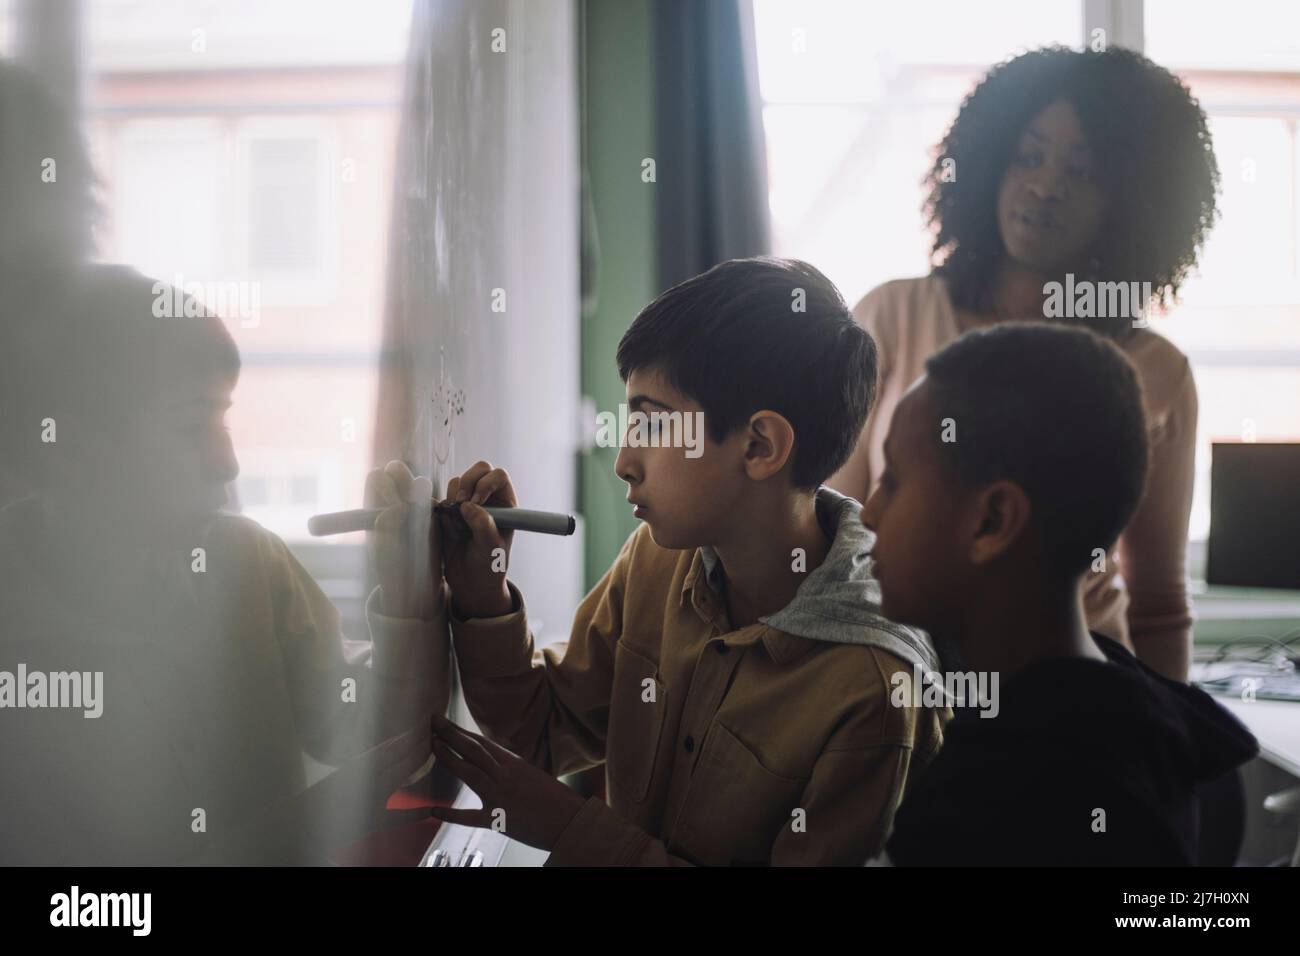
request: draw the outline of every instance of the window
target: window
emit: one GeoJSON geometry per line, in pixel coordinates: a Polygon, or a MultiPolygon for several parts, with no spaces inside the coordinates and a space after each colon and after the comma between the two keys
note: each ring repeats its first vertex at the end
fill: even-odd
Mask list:
{"type": "Polygon", "coordinates": [[[16,29],[15,14],[13,6],[13,0],[0,0],[0,57],[13,57],[16,49],[16,29]]]}
{"type": "Polygon", "coordinates": [[[221,218],[224,198],[221,177],[222,127],[209,118],[182,117],[165,119],[130,119],[115,125],[116,133],[111,142],[97,142],[99,169],[110,182],[109,213],[113,228],[100,241],[108,260],[128,262],[144,274],[171,282],[206,279],[226,272],[229,265],[220,259],[228,244],[222,241],[221,218]],[[202,228],[177,228],[180,223],[202,224],[202,228]]]}
{"type": "Polygon", "coordinates": [[[1209,116],[1222,179],[1220,218],[1205,247],[1199,272],[1184,288],[1178,308],[1155,327],[1189,354],[1196,376],[1200,401],[1196,489],[1191,528],[1193,539],[1203,539],[1208,533],[1210,445],[1212,441],[1300,440],[1300,189],[1300,152],[1297,141],[1300,99],[1300,8],[1288,3],[1247,0],[1227,9],[1199,0],[1145,0],[1146,52],[1182,77],[1209,116]]]}
{"type": "MultiPolygon", "coordinates": [[[[233,499],[253,518],[291,543],[306,539],[306,519],[314,513],[360,506],[373,448],[372,436],[394,156],[401,104],[411,0],[388,0],[360,5],[342,0],[248,0],[149,2],[138,0],[99,0],[86,6],[86,110],[89,141],[103,185],[105,216],[98,252],[103,261],[126,263],[154,278],[203,286],[207,304],[222,314],[240,349],[243,368],[228,421],[242,468],[233,499]]],[[[359,543],[357,535],[322,539],[323,546],[359,543]]]]}
{"type": "Polygon", "coordinates": [[[336,499],[347,478],[345,456],[330,447],[311,448],[300,445],[293,447],[258,447],[247,445],[239,449],[241,471],[236,483],[236,497],[242,513],[268,528],[275,523],[288,526],[303,524],[314,514],[339,508],[329,503],[336,499]]]}
{"type": "Polygon", "coordinates": [[[236,244],[240,272],[259,283],[264,303],[277,306],[329,306],[338,293],[339,195],[346,184],[338,157],[338,125],[326,116],[272,117],[258,116],[241,119],[234,130],[237,176],[232,206],[238,211],[236,244]]]}
{"type": "Polygon", "coordinates": [[[302,178],[300,171],[320,169],[319,143],[310,139],[265,139],[254,140],[249,147],[249,170],[248,210],[250,225],[248,260],[253,269],[304,271],[318,266],[320,258],[318,239],[320,212],[315,177],[302,178]]]}
{"type": "Polygon", "coordinates": [[[1286,0],[1236,0],[1228,6],[1214,0],[1145,0],[1143,5],[1145,41],[1144,52],[1155,61],[1172,69],[1218,70],[1297,73],[1300,69],[1300,8],[1286,0]]]}

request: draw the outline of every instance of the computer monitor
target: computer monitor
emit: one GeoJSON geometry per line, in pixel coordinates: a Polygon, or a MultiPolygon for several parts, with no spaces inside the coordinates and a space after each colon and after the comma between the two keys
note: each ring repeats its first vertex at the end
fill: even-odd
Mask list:
{"type": "Polygon", "coordinates": [[[1211,524],[1208,541],[1206,580],[1209,585],[1261,588],[1300,589],[1300,443],[1234,443],[1212,443],[1210,490],[1211,524]]]}

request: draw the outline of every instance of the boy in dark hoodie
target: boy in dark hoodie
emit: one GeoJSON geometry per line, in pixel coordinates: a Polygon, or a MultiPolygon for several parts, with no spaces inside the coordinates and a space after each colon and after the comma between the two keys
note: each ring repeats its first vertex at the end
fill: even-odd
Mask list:
{"type": "Polygon", "coordinates": [[[952,641],[967,669],[1000,675],[1000,699],[992,709],[958,709],[939,755],[916,782],[897,814],[886,848],[888,862],[900,865],[1187,865],[1197,861],[1197,787],[1255,756],[1258,747],[1250,733],[1203,691],[1162,678],[1115,642],[1087,631],[1080,600],[1080,578],[1095,560],[1103,560],[1140,499],[1148,462],[1141,392],[1132,366],[1114,346],[1087,331],[1036,324],[1014,324],[968,334],[935,355],[896,411],[885,446],[886,471],[861,516],[877,536],[872,559],[887,617],[925,628],[943,646],[952,641]]]}

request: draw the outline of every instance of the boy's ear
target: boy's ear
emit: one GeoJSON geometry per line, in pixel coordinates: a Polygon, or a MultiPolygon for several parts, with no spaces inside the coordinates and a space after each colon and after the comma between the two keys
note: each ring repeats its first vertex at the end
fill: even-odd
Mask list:
{"type": "Polygon", "coordinates": [[[970,560],[977,565],[986,564],[1004,555],[1014,547],[1028,527],[1032,514],[1031,503],[1023,488],[1014,482],[1004,480],[992,483],[979,491],[975,497],[973,506],[975,531],[970,540],[969,551],[970,560]]]}
{"type": "Polygon", "coordinates": [[[795,436],[793,427],[785,417],[773,411],[762,410],[752,414],[747,426],[744,462],[747,475],[754,480],[763,480],[780,472],[792,455],[795,436]]]}

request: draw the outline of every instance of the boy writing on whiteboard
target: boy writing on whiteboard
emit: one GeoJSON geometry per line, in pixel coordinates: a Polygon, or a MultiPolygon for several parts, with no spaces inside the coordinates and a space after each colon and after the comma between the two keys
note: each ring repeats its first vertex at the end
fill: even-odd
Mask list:
{"type": "Polygon", "coordinates": [[[879,849],[912,773],[936,754],[946,711],[890,701],[891,675],[939,665],[928,636],[883,619],[866,561],[871,542],[855,501],[820,486],[852,450],[869,408],[876,371],[875,348],[829,280],[805,262],[764,258],[728,261],[665,292],[638,315],[619,345],[618,364],[633,417],[615,466],[641,524],[578,609],[568,642],[539,651],[533,645],[523,596],[503,572],[510,542],[481,507],[518,503],[507,472],[480,461],[448,485],[467,527],[443,519],[452,630],[467,704],[485,737],[435,718],[435,754],[483,798],[482,810],[436,809],[443,820],[502,829],[517,840],[551,851],[549,865],[855,864],[879,849]],[[604,764],[608,799],[582,798],[554,777],[604,764]],[[703,423],[701,443],[685,440],[687,415],[703,423]]]}

